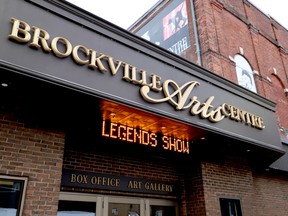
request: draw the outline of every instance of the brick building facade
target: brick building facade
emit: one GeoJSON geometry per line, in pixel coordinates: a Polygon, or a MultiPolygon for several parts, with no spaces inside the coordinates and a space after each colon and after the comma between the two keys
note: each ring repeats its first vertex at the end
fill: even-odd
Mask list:
{"type": "MultiPolygon", "coordinates": [[[[287,195],[288,190],[287,145],[286,134],[288,117],[285,112],[287,100],[285,89],[287,85],[287,30],[271,18],[266,16],[248,1],[199,1],[161,1],[129,29],[137,33],[160,14],[172,5],[176,12],[186,8],[188,20],[179,31],[180,37],[184,35],[180,42],[158,43],[165,44],[164,48],[180,52],[181,57],[98,18],[64,1],[18,0],[14,2],[6,0],[0,3],[0,43],[2,47],[0,54],[1,87],[0,134],[0,213],[23,216],[70,215],[76,214],[90,216],[94,215],[147,216],[238,215],[253,216],[284,215],[288,214],[287,195]],[[256,88],[256,93],[240,86],[236,71],[238,57],[245,59],[251,67],[256,88]],[[189,89],[193,94],[193,104],[184,100],[189,89]],[[152,98],[159,91],[162,96],[152,98]],[[242,113],[242,118],[236,116],[236,112],[242,113]]],[[[173,39],[176,34],[167,30],[165,40],[173,39]]]]}

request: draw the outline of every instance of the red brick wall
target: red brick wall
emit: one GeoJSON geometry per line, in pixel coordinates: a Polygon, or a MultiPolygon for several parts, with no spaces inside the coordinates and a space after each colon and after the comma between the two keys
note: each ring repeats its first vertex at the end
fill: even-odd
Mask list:
{"type": "Polygon", "coordinates": [[[254,181],[254,204],[255,206],[253,215],[266,216],[279,216],[288,215],[288,186],[287,181],[288,183],[288,177],[287,173],[279,173],[271,171],[268,171],[264,173],[253,173],[254,181]]]}
{"type": "Polygon", "coordinates": [[[221,215],[219,199],[222,198],[227,198],[240,199],[242,207],[242,213],[246,216],[253,215],[251,211],[253,204],[253,182],[252,173],[248,161],[240,157],[227,156],[225,161],[213,163],[207,162],[203,162],[202,165],[203,181],[205,197],[206,215],[221,215]]]}
{"type": "Polygon", "coordinates": [[[198,162],[194,161],[194,162],[187,163],[183,166],[185,166],[185,172],[184,170],[185,175],[183,177],[184,185],[184,190],[181,199],[184,204],[184,206],[182,203],[182,211],[180,215],[195,216],[195,215],[200,216],[206,216],[205,201],[204,195],[203,180],[202,175],[201,164],[198,162]]]}
{"type": "Polygon", "coordinates": [[[28,177],[28,184],[26,193],[26,197],[24,205],[24,216],[42,216],[51,215],[55,216],[57,213],[61,174],[64,145],[64,134],[55,132],[45,131],[38,129],[30,128],[21,122],[20,122],[11,114],[0,113],[0,173],[4,175],[23,176],[28,177]]]}
{"type": "Polygon", "coordinates": [[[234,156],[227,156],[227,158],[221,162],[212,163],[210,162],[202,162],[201,166],[202,170],[203,185],[205,198],[206,215],[221,215],[219,198],[231,198],[240,199],[243,215],[248,216],[278,216],[287,215],[288,211],[288,201],[287,197],[288,191],[288,177],[287,173],[272,171],[265,171],[255,170],[250,166],[249,161],[241,157],[234,156]]]}

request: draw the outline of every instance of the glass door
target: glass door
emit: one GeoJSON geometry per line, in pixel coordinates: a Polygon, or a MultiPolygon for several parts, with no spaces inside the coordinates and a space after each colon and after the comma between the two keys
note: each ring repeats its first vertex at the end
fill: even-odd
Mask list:
{"type": "Polygon", "coordinates": [[[160,200],[154,199],[150,199],[146,201],[147,205],[149,208],[149,214],[146,216],[177,216],[178,214],[178,208],[176,202],[167,200],[160,200]]]}
{"type": "MultiPolygon", "coordinates": [[[[107,199],[107,215],[110,216],[140,216],[144,215],[144,209],[143,200],[141,205],[141,199],[139,198],[119,197],[108,197],[107,199]]],[[[104,199],[105,200],[106,202],[106,199],[104,199]]]]}
{"type": "Polygon", "coordinates": [[[109,203],[108,216],[139,216],[140,214],[140,205],[135,204],[131,204],[115,203],[109,203]]]}
{"type": "Polygon", "coordinates": [[[123,216],[178,216],[178,209],[177,204],[175,201],[159,199],[151,199],[136,197],[112,196],[108,196],[93,194],[72,193],[66,192],[61,192],[59,199],[58,212],[57,216],[123,216]]]}

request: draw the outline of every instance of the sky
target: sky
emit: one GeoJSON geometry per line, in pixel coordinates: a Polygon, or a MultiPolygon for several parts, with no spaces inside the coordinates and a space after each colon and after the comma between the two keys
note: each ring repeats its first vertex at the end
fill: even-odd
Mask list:
{"type": "Polygon", "coordinates": [[[125,29],[129,27],[139,18],[160,0],[103,0],[66,0],[92,13],[113,23],[125,29]]]}
{"type": "MultiPolygon", "coordinates": [[[[90,12],[111,22],[125,29],[126,29],[130,26],[147,11],[160,0],[104,0],[66,0],[90,12]]],[[[264,13],[272,17],[276,20],[288,30],[288,0],[249,0],[264,13]]]]}

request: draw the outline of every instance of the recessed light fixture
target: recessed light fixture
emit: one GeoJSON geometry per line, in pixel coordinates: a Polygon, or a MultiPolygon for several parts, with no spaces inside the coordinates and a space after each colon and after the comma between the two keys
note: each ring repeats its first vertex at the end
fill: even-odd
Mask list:
{"type": "Polygon", "coordinates": [[[112,113],[114,112],[110,113],[110,117],[113,118],[116,116],[116,113],[112,113]]]}
{"type": "Polygon", "coordinates": [[[1,86],[4,87],[8,87],[8,83],[3,83],[5,82],[1,83],[1,86]]]}

